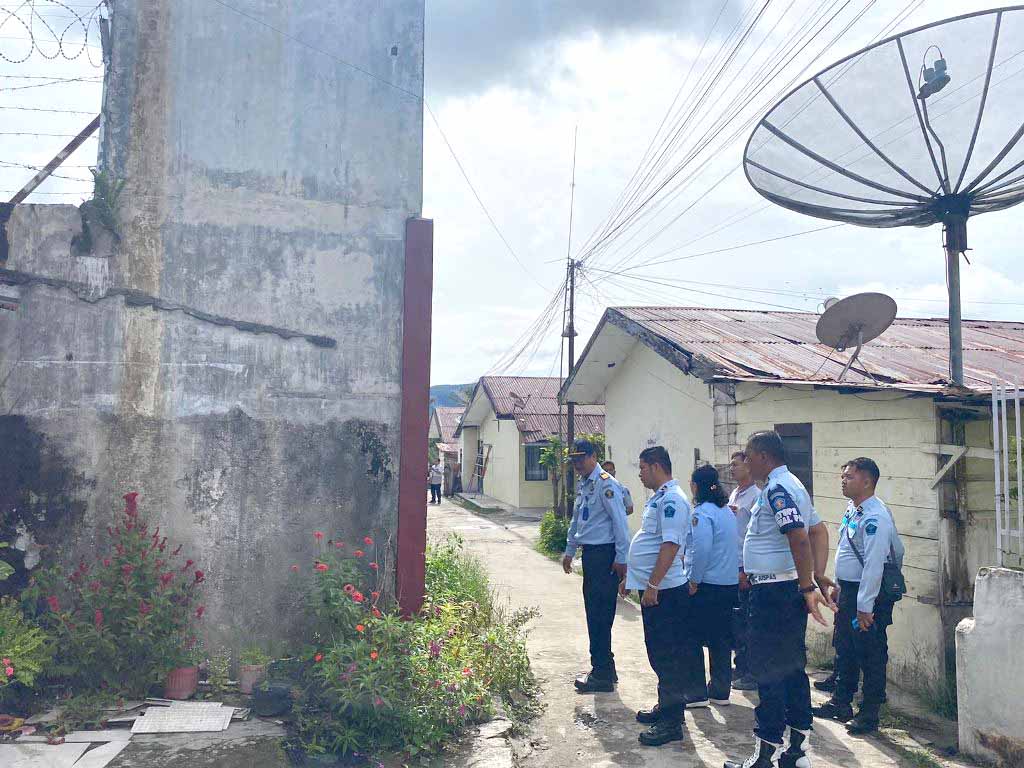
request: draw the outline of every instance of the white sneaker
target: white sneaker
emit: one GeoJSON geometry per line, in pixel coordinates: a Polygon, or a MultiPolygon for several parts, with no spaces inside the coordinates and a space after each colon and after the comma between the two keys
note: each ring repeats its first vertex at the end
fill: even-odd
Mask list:
{"type": "Polygon", "coordinates": [[[706,708],[710,707],[710,700],[706,698],[702,699],[688,700],[685,706],[686,709],[706,708]]]}

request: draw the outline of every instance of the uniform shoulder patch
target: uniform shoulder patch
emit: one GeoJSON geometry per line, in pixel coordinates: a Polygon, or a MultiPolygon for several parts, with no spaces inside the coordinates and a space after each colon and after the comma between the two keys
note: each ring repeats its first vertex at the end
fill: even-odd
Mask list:
{"type": "Polygon", "coordinates": [[[614,497],[614,493],[613,489],[609,488],[605,490],[605,497],[610,499],[614,497]]]}
{"type": "Polygon", "coordinates": [[[869,519],[865,525],[865,534],[870,536],[875,535],[878,529],[877,523],[877,519],[869,519]]]}
{"type": "Polygon", "coordinates": [[[610,478],[611,477],[609,473],[605,472],[601,472],[599,476],[601,477],[599,478],[606,480],[610,478]]]}
{"type": "Polygon", "coordinates": [[[664,517],[669,518],[674,517],[675,513],[675,506],[671,503],[667,503],[663,509],[664,517]]]}
{"type": "Polygon", "coordinates": [[[797,506],[793,498],[785,488],[781,486],[776,486],[769,489],[768,494],[768,499],[771,506],[775,511],[779,511],[790,508],[796,509],[797,506]]]}

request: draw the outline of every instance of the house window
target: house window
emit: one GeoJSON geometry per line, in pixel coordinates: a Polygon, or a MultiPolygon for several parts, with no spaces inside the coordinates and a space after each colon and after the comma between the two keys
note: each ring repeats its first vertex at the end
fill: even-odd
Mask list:
{"type": "Polygon", "coordinates": [[[530,481],[548,481],[548,475],[547,468],[541,465],[540,460],[541,453],[543,446],[537,445],[525,446],[525,480],[530,481]]]}
{"type": "Polygon", "coordinates": [[[775,429],[781,437],[784,444],[787,464],[790,470],[804,485],[809,495],[813,498],[813,456],[812,425],[808,423],[791,423],[789,424],[776,424],[775,429]]]}

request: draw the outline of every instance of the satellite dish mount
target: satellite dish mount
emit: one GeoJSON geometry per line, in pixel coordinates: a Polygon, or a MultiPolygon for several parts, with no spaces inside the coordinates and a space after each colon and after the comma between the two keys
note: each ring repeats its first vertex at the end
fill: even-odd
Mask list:
{"type": "MultiPolygon", "coordinates": [[[[816,324],[816,334],[820,342],[842,353],[855,344],[855,349],[838,378],[838,382],[842,382],[852,365],[858,358],[864,344],[880,336],[894,321],[897,311],[896,302],[886,294],[876,293],[861,293],[842,299],[830,298],[825,301],[825,310],[816,324]]],[[[864,367],[865,373],[875,381],[871,373],[864,367]]]]}

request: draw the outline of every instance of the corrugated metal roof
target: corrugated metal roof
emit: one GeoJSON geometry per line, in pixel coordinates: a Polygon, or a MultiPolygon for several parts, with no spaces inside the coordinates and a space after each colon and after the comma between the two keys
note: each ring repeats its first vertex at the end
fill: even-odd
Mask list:
{"type": "Polygon", "coordinates": [[[460,419],[464,411],[464,407],[441,406],[434,409],[437,417],[440,431],[441,441],[445,443],[451,443],[454,439],[454,434],[460,419]]]}
{"type": "MultiPolygon", "coordinates": [[[[566,417],[564,413],[560,416],[556,414],[536,414],[517,416],[516,422],[524,442],[537,442],[546,440],[553,436],[564,434],[566,417]]],[[[584,434],[604,434],[605,418],[603,414],[583,413],[577,413],[574,417],[574,431],[577,435],[584,434]]],[[[584,408],[591,410],[604,407],[577,405],[577,411],[584,408]]]]}
{"type": "MultiPolygon", "coordinates": [[[[481,378],[480,382],[488,396],[498,418],[509,418],[515,416],[559,414],[558,392],[562,381],[556,377],[485,376],[481,378]],[[521,400],[522,408],[517,404],[513,394],[521,400]]],[[[590,414],[603,416],[604,410],[602,406],[586,405],[577,405],[576,415],[590,414]]]]}
{"type": "MultiPolygon", "coordinates": [[[[636,323],[686,353],[703,359],[716,370],[716,379],[829,383],[835,383],[852,351],[838,353],[817,341],[815,328],[819,315],[810,313],[714,309],[686,307],[627,307],[608,310],[636,323]]],[[[870,371],[879,384],[918,391],[939,391],[948,385],[948,347],[947,322],[943,319],[897,318],[892,327],[864,347],[857,362],[842,381],[846,385],[876,385],[864,370],[870,371]]],[[[1024,322],[964,320],[963,331],[965,386],[979,392],[989,392],[993,378],[1024,382],[1024,322]]]]}

